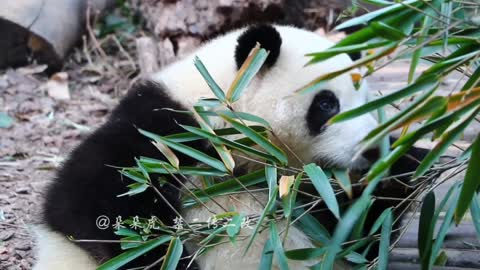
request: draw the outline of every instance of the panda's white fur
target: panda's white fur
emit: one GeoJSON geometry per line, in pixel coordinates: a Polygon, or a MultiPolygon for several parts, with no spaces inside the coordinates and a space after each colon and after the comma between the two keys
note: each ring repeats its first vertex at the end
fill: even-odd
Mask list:
{"type": "MultiPolygon", "coordinates": [[[[332,165],[346,167],[365,166],[362,160],[352,160],[352,156],[357,152],[361,140],[377,123],[376,119],[370,114],[366,114],[355,119],[330,126],[321,135],[314,137],[308,136],[308,130],[303,119],[315,93],[299,95],[294,92],[322,74],[342,69],[352,63],[351,59],[345,54],[338,55],[327,60],[310,66],[304,66],[308,61],[307,53],[322,51],[334,45],[331,41],[315,33],[289,26],[275,26],[282,38],[281,53],[272,68],[256,77],[251,83],[240,99],[234,105],[235,110],[248,112],[263,118],[270,123],[276,135],[294,151],[302,160],[304,164],[317,160],[325,159],[330,161],[332,165]]],[[[228,89],[236,74],[235,62],[229,60],[234,58],[236,42],[239,36],[245,29],[241,29],[211,41],[191,55],[167,67],[153,76],[154,81],[164,82],[170,91],[171,96],[190,109],[201,97],[214,97],[211,91],[200,74],[193,65],[194,56],[198,56],[216,81],[222,89],[228,89]]],[[[326,83],[323,87],[335,93],[340,103],[341,112],[363,105],[368,98],[367,82],[363,83],[360,89],[356,90],[349,73],[339,76],[326,83]]],[[[298,164],[298,160],[290,154],[290,164],[298,164]]],[[[217,127],[222,126],[224,122],[219,122],[217,127]]],[[[353,69],[352,73],[359,72],[353,69]]]]}
{"type": "MultiPolygon", "coordinates": [[[[339,55],[320,63],[304,67],[308,59],[305,54],[323,50],[333,45],[330,41],[314,33],[287,26],[275,26],[282,39],[281,52],[274,65],[265,72],[260,72],[234,106],[237,111],[243,111],[262,117],[270,123],[274,132],[281,142],[272,138],[278,145],[287,144],[290,164],[296,166],[313,162],[323,162],[329,165],[348,168],[363,167],[367,164],[362,158],[352,160],[362,138],[376,125],[376,121],[371,115],[367,114],[353,120],[329,126],[325,131],[316,136],[309,136],[305,121],[305,115],[315,93],[309,93],[302,95],[295,94],[295,90],[305,85],[320,75],[346,67],[352,62],[347,55],[339,55]],[[290,150],[296,153],[300,160],[289,154],[290,150]]],[[[245,29],[240,29],[210,41],[189,56],[168,66],[152,76],[152,80],[163,84],[170,97],[187,108],[191,108],[200,98],[213,97],[213,94],[193,64],[194,57],[198,56],[203,62],[212,76],[223,89],[227,89],[237,73],[237,67],[233,59],[237,40],[245,29]]],[[[96,268],[96,261],[85,251],[66,239],[64,235],[53,231],[45,226],[39,226],[37,230],[38,258],[34,270],[53,270],[66,269],[89,270],[96,268]]],[[[247,241],[238,241],[236,245],[226,244],[218,246],[196,260],[201,269],[257,269],[264,244],[269,234],[267,230],[259,235],[247,254],[242,257],[247,241]]],[[[338,98],[342,112],[366,103],[368,95],[365,82],[359,90],[355,90],[350,74],[344,74],[326,83],[323,88],[332,91],[338,98]]],[[[216,198],[226,209],[233,209],[244,214],[259,214],[264,207],[248,194],[239,195],[216,198]]],[[[308,238],[299,230],[292,227],[285,242],[285,249],[305,248],[313,246],[308,238]]],[[[196,207],[183,211],[186,220],[206,220],[213,215],[203,207],[196,207]]],[[[306,269],[314,262],[300,262],[290,261],[290,269],[306,269]]],[[[266,195],[256,193],[256,197],[263,205],[266,201],[266,195]]],[[[210,202],[207,206],[215,211],[221,212],[217,205],[210,202]]],[[[218,120],[214,124],[216,128],[227,126],[224,122],[218,120]]],[[[186,245],[190,252],[194,252],[195,243],[190,243],[186,245]]],[[[250,229],[242,229],[241,235],[248,235],[250,229]]],[[[284,230],[285,224],[280,222],[279,231],[284,230]]],[[[275,258],[274,269],[278,269],[275,258]]],[[[346,269],[342,266],[338,269],[346,269]]]]}

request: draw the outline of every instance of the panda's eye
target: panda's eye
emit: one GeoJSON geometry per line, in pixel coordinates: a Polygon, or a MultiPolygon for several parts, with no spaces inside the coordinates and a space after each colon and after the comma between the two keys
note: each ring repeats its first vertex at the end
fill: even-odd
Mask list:
{"type": "Polygon", "coordinates": [[[308,110],[306,117],[307,124],[309,131],[312,136],[319,135],[325,127],[325,123],[332,117],[337,114],[340,110],[340,105],[337,97],[332,91],[328,90],[321,90],[314,98],[308,110]]]}
{"type": "Polygon", "coordinates": [[[321,110],[321,111],[328,112],[338,110],[339,105],[338,100],[333,92],[332,92],[328,90],[323,90],[315,96],[314,100],[312,105],[315,104],[317,108],[321,110]]]}

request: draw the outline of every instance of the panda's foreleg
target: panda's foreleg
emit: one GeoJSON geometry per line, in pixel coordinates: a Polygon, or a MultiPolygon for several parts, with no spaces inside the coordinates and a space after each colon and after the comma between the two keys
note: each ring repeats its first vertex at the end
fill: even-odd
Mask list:
{"type": "Polygon", "coordinates": [[[35,226],[34,231],[37,242],[37,261],[32,270],[62,270],[66,269],[85,270],[92,270],[96,269],[97,265],[95,261],[87,252],[70,241],[64,236],[56,232],[50,230],[43,226],[35,226]]]}

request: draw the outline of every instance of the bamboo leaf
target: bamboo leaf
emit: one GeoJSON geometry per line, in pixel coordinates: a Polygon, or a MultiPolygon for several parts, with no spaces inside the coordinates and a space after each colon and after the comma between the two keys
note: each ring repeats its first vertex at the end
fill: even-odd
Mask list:
{"type": "Polygon", "coordinates": [[[407,4],[412,5],[420,1],[416,0],[407,0],[409,1],[404,1],[404,3],[399,3],[392,5],[386,7],[372,12],[366,13],[366,14],[347,21],[335,27],[335,30],[339,30],[357,25],[361,24],[365,24],[380,16],[384,16],[390,14],[397,13],[402,10],[407,9],[407,4]]]}
{"type": "Polygon", "coordinates": [[[265,175],[267,182],[269,190],[269,194],[268,198],[271,198],[276,196],[277,195],[272,192],[277,189],[277,169],[275,166],[271,165],[266,165],[265,168],[265,175]]]}
{"type": "Polygon", "coordinates": [[[480,66],[478,66],[471,76],[469,78],[462,88],[462,89],[460,90],[465,91],[469,90],[473,88],[480,87],[480,66]]]}
{"type": "Polygon", "coordinates": [[[206,164],[216,169],[221,171],[228,172],[228,171],[224,164],[220,161],[198,150],[188,146],[178,143],[169,140],[157,135],[141,129],[138,129],[140,133],[148,137],[164,144],[169,147],[190,157],[206,164]]]}
{"type": "Polygon", "coordinates": [[[409,85],[408,86],[383,97],[372,101],[368,103],[351,110],[342,113],[335,116],[329,120],[329,123],[335,123],[351,119],[363,114],[367,113],[384,106],[392,103],[400,99],[411,95],[417,92],[431,92],[438,87],[439,84],[437,76],[432,75],[420,78],[414,83],[409,85]]]}
{"type": "MultiPolygon", "coordinates": [[[[381,58],[394,52],[398,45],[396,42],[392,42],[381,50],[378,51],[378,52],[362,58],[354,62],[350,65],[346,67],[339,70],[324,74],[318,77],[306,85],[295,91],[298,93],[302,93],[302,94],[314,92],[320,90],[324,85],[328,81],[334,78],[351,70],[362,66],[381,58]]],[[[317,62],[315,58],[306,63],[308,66],[317,62]]]]}
{"type": "Polygon", "coordinates": [[[144,184],[148,182],[148,179],[144,177],[144,175],[136,171],[129,169],[121,169],[123,170],[119,170],[119,171],[122,175],[127,177],[139,183],[140,183],[144,184]]]}
{"type": "Polygon", "coordinates": [[[441,140],[424,158],[418,167],[413,177],[417,177],[421,176],[428,171],[431,167],[448,148],[454,142],[460,137],[463,132],[475,118],[478,113],[479,113],[480,109],[477,109],[466,119],[459,124],[454,128],[443,135],[441,140]]]}
{"type": "Polygon", "coordinates": [[[128,195],[128,196],[132,196],[143,192],[149,187],[147,184],[139,183],[135,183],[128,185],[129,191],[125,193],[116,196],[118,197],[122,197],[128,195]]]}
{"type": "Polygon", "coordinates": [[[453,223],[454,219],[455,210],[457,206],[460,201],[459,200],[458,186],[453,186],[456,190],[453,194],[453,199],[446,212],[444,218],[444,220],[439,229],[434,242],[432,246],[432,251],[430,257],[428,261],[430,267],[432,266],[435,260],[438,256],[440,252],[441,247],[448,231],[451,227],[453,223]]]}
{"type": "Polygon", "coordinates": [[[351,200],[353,198],[353,194],[351,182],[350,178],[346,170],[334,169],[332,171],[335,177],[335,178],[340,186],[346,193],[351,200]]]}
{"type": "Polygon", "coordinates": [[[235,242],[235,239],[241,229],[241,225],[242,221],[245,217],[245,216],[241,214],[237,214],[233,216],[229,224],[227,224],[227,230],[226,230],[232,242],[235,242]]]}
{"type": "Polygon", "coordinates": [[[243,144],[236,141],[232,141],[218,136],[214,134],[207,132],[192,126],[180,125],[182,127],[187,130],[191,133],[204,138],[209,139],[213,143],[219,144],[223,144],[247,154],[254,155],[271,162],[278,161],[275,157],[264,152],[258,150],[252,147],[249,147],[243,144]]]}
{"type": "Polygon", "coordinates": [[[154,239],[150,240],[139,246],[137,248],[131,249],[109,260],[98,267],[97,270],[110,270],[119,269],[126,264],[135,259],[150,251],[155,248],[167,242],[173,238],[169,235],[164,235],[154,239]]]}
{"type": "Polygon", "coordinates": [[[381,270],[385,270],[388,269],[388,260],[390,241],[390,236],[392,232],[392,226],[393,220],[392,213],[391,209],[388,209],[387,213],[384,220],[382,227],[381,234],[379,249],[379,256],[378,265],[377,269],[381,270]]]}
{"type": "Polygon", "coordinates": [[[182,254],[183,250],[183,246],[181,240],[177,237],[173,237],[170,243],[162,265],[160,269],[163,270],[173,270],[177,269],[177,266],[182,254]]]}
{"type": "Polygon", "coordinates": [[[236,129],[241,132],[249,138],[260,146],[264,148],[267,152],[274,156],[282,165],[287,165],[288,161],[286,154],[279,148],[273,144],[265,137],[259,134],[249,127],[244,125],[233,119],[229,117],[224,115],[220,115],[223,119],[229,123],[236,129]]]}
{"type": "Polygon", "coordinates": [[[471,203],[473,196],[480,186],[480,166],[479,168],[480,160],[480,133],[475,140],[472,145],[472,151],[471,158],[469,162],[463,184],[458,202],[457,208],[455,212],[455,223],[458,225],[463,217],[468,208],[471,203]]]}
{"type": "Polygon", "coordinates": [[[256,74],[260,69],[267,58],[268,52],[264,49],[260,48],[260,44],[257,44],[252,50],[249,55],[240,68],[235,79],[234,80],[227,93],[227,100],[232,103],[236,101],[240,98],[241,94],[245,89],[256,74]]]}
{"type": "Polygon", "coordinates": [[[312,164],[305,165],[303,168],[311,180],[314,186],[324,201],[328,208],[334,215],[338,219],[340,216],[338,203],[336,199],[335,194],[327,177],[320,167],[315,164],[311,163],[312,164]]]}
{"type": "Polygon", "coordinates": [[[276,259],[277,259],[280,270],[287,270],[289,269],[288,265],[287,258],[285,255],[282,244],[280,240],[279,235],[275,221],[271,221],[270,224],[270,237],[276,259]]]}
{"type": "Polygon", "coordinates": [[[431,191],[424,198],[420,214],[419,226],[418,231],[418,243],[419,255],[424,268],[430,257],[432,244],[433,232],[436,221],[434,218],[435,206],[435,195],[433,191],[431,191]]]}
{"type": "Polygon", "coordinates": [[[291,191],[287,196],[283,198],[283,203],[284,215],[287,219],[287,221],[289,221],[291,217],[292,213],[292,209],[294,208],[298,191],[299,186],[301,182],[301,179],[303,175],[303,173],[299,173],[295,179],[294,180],[293,187],[291,191]]]}
{"type": "Polygon", "coordinates": [[[226,100],[225,95],[223,91],[218,85],[212,77],[202,62],[198,57],[194,57],[194,64],[197,69],[203,77],[214,94],[220,101],[224,101],[226,100]]]}
{"type": "Polygon", "coordinates": [[[394,41],[400,40],[406,37],[406,34],[396,28],[393,27],[383,22],[377,21],[370,23],[370,25],[375,33],[379,36],[389,40],[394,41]]]}
{"type": "Polygon", "coordinates": [[[335,46],[323,51],[312,53],[307,54],[306,56],[312,56],[315,62],[319,62],[340,54],[343,53],[353,53],[385,46],[388,45],[392,41],[376,41],[374,42],[365,42],[358,44],[351,45],[338,47],[335,46]]]}
{"type": "Polygon", "coordinates": [[[173,151],[164,144],[160,142],[156,141],[152,141],[153,145],[163,154],[174,168],[178,169],[179,167],[179,160],[177,156],[175,155],[173,151]]]}
{"type": "MultiPolygon", "coordinates": [[[[230,179],[211,186],[205,189],[199,190],[193,190],[193,193],[197,196],[199,200],[204,201],[209,200],[209,197],[213,197],[225,194],[231,192],[235,192],[242,189],[242,185],[246,187],[258,184],[265,181],[265,175],[263,169],[251,173],[246,175],[241,176],[235,179],[230,179]]],[[[183,201],[184,207],[189,207],[197,204],[197,201],[192,198],[185,198],[183,201]]]]}
{"type": "MultiPolygon", "coordinates": [[[[270,197],[259,219],[258,220],[253,232],[249,239],[249,241],[246,248],[244,252],[244,256],[246,254],[253,243],[258,232],[263,225],[263,222],[266,216],[272,212],[275,206],[276,197],[270,197]]],[[[272,241],[272,246],[275,251],[275,247],[276,243],[275,240],[269,240],[272,241]]],[[[273,194],[277,194],[278,190],[278,187],[274,190],[273,194]]]]}
{"type": "Polygon", "coordinates": [[[337,254],[341,251],[341,246],[351,232],[351,230],[355,223],[370,203],[371,197],[365,192],[346,212],[339,221],[335,229],[335,232],[330,242],[327,247],[327,250],[322,261],[321,265],[322,269],[333,269],[334,262],[337,254]]]}
{"type": "Polygon", "coordinates": [[[477,233],[477,238],[479,238],[480,240],[480,206],[479,197],[480,196],[476,195],[472,198],[471,206],[470,204],[470,210],[472,218],[473,224],[477,233]]]}
{"type": "Polygon", "coordinates": [[[271,241],[272,240],[268,239],[267,240],[262,251],[262,255],[259,267],[259,270],[271,270],[273,258],[273,253],[274,253],[271,241]]]}
{"type": "Polygon", "coordinates": [[[295,225],[310,238],[322,245],[327,245],[330,241],[331,236],[326,228],[315,218],[311,214],[305,213],[305,210],[301,208],[297,209],[293,209],[292,214],[295,219],[300,218],[295,225]]]}

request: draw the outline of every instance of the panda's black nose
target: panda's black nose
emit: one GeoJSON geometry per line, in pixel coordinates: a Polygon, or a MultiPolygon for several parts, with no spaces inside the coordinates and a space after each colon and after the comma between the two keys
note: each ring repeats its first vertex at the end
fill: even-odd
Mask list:
{"type": "Polygon", "coordinates": [[[373,163],[377,161],[380,157],[380,149],[377,147],[369,149],[362,153],[362,157],[363,157],[369,161],[369,162],[373,163]]]}

